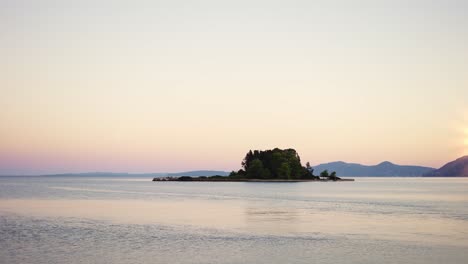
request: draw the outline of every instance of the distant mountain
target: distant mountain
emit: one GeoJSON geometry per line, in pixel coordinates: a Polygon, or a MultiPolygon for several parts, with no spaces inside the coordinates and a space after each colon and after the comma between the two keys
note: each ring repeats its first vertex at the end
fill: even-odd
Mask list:
{"type": "Polygon", "coordinates": [[[341,161],[337,161],[339,162],[334,162],[321,164],[314,167],[314,173],[317,174],[324,170],[332,171],[336,171],[338,176],[354,176],[352,177],[367,176],[396,177],[401,176],[420,176],[433,170],[434,168],[418,166],[413,166],[399,165],[386,161],[381,163],[377,165],[371,165],[371,166],[353,163],[348,163],[341,161]]]}
{"type": "Polygon", "coordinates": [[[201,176],[213,176],[217,175],[224,176],[228,176],[229,174],[229,172],[221,171],[201,170],[197,171],[192,171],[173,173],[167,173],[166,176],[190,176],[194,177],[201,176]]]}
{"type": "Polygon", "coordinates": [[[45,175],[40,175],[40,176],[53,177],[65,177],[69,176],[74,177],[153,177],[180,176],[194,176],[192,177],[201,176],[211,176],[218,175],[225,176],[229,175],[229,172],[222,171],[201,170],[197,171],[192,171],[172,173],[124,173],[102,172],[97,172],[75,173],[49,174],[45,175]]]}
{"type": "Polygon", "coordinates": [[[468,177],[468,156],[464,156],[460,158],[459,158],[454,161],[450,162],[446,164],[440,168],[429,172],[424,175],[424,176],[433,177],[442,176],[440,177],[449,176],[455,176],[459,177],[464,176],[468,177]]]}

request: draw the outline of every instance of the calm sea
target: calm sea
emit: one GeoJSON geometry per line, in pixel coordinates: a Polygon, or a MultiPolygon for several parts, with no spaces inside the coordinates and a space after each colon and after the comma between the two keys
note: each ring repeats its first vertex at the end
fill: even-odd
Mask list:
{"type": "Polygon", "coordinates": [[[468,263],[468,178],[357,178],[355,182],[263,183],[165,182],[151,182],[151,179],[74,177],[0,177],[0,263],[10,264],[71,263],[302,263],[418,263],[431,264],[468,263]]]}

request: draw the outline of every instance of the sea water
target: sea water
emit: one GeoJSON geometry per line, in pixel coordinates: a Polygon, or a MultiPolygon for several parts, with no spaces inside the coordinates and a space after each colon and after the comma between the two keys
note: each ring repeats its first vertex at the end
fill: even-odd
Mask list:
{"type": "Polygon", "coordinates": [[[10,264],[71,263],[332,263],[468,263],[468,178],[358,178],[353,182],[256,183],[238,182],[152,182],[150,178],[45,177],[0,177],[0,263],[10,264]]]}

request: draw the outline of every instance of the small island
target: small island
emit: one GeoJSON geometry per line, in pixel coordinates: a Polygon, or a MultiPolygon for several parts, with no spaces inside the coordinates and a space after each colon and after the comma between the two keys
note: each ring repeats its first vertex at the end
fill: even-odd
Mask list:
{"type": "Polygon", "coordinates": [[[301,163],[298,153],[293,149],[287,149],[283,150],[276,147],[275,149],[262,151],[260,150],[249,151],[246,155],[242,162],[242,168],[238,171],[233,171],[227,176],[223,176],[219,175],[194,177],[189,176],[171,177],[158,177],[153,179],[153,181],[181,181],[232,182],[291,182],[326,181],[354,181],[354,179],[342,179],[336,175],[336,172],[329,173],[327,170],[323,171],[318,175],[314,175],[314,170],[307,161],[305,168],[301,163]]]}

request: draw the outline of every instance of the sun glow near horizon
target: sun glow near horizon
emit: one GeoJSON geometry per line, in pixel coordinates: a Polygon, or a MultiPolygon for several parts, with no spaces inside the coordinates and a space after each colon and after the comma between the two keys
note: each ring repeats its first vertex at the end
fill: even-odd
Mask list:
{"type": "Polygon", "coordinates": [[[463,155],[468,155],[468,128],[467,126],[464,130],[464,151],[463,155]]]}

